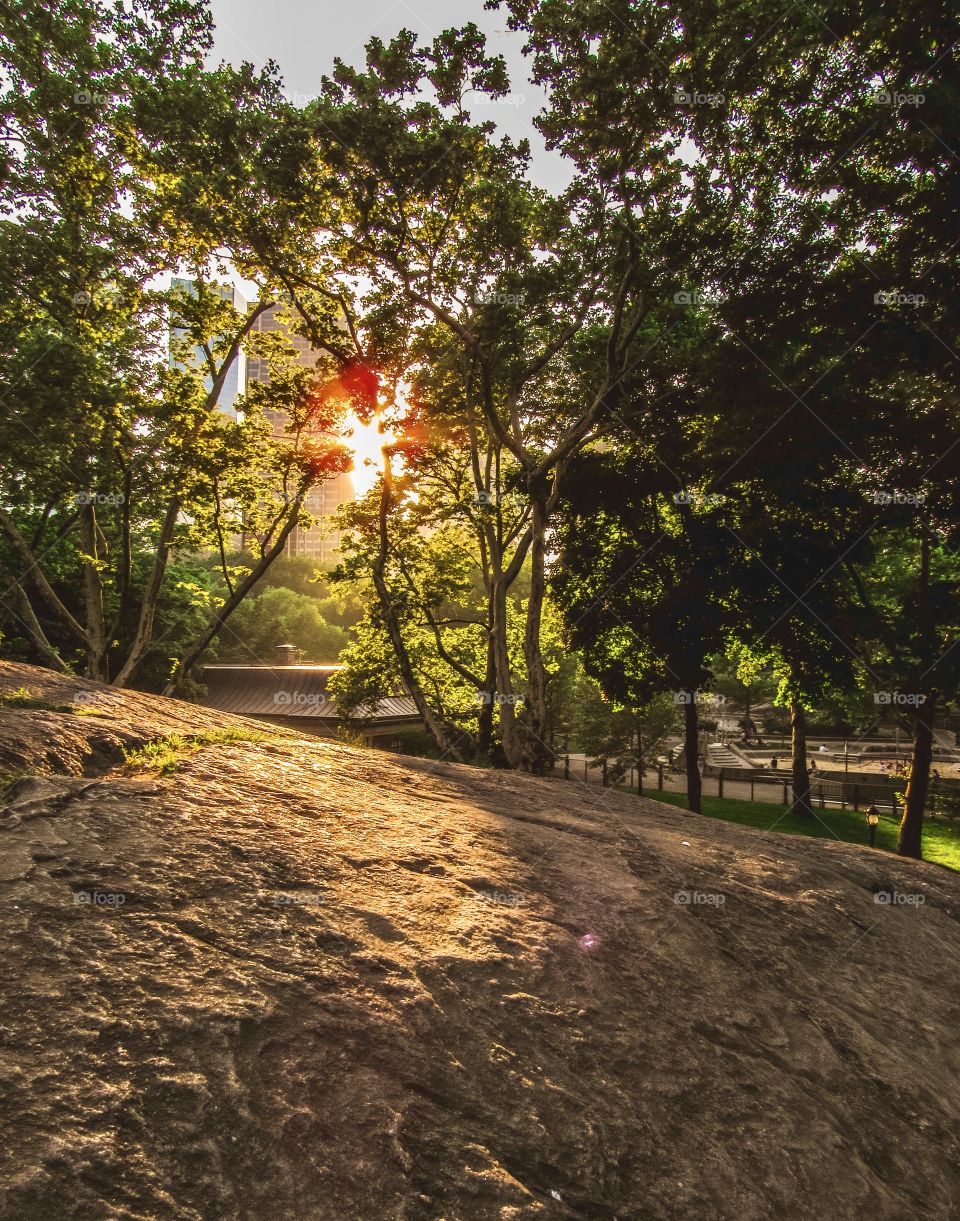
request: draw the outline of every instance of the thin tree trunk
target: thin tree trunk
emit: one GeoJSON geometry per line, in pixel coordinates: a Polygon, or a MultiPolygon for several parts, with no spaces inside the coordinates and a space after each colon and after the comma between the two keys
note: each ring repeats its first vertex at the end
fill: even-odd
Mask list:
{"type": "Polygon", "coordinates": [[[687,783],[688,807],[691,811],[700,813],[702,804],[702,780],[698,765],[699,731],[698,711],[694,694],[691,690],[689,702],[684,705],[684,749],[687,783]]]}
{"type": "Polygon", "coordinates": [[[511,768],[520,767],[522,758],[522,742],[514,705],[509,698],[512,694],[512,679],[510,670],[509,641],[507,629],[507,589],[504,575],[498,571],[493,576],[491,597],[493,613],[492,620],[492,634],[495,658],[495,694],[503,697],[498,701],[501,744],[507,761],[511,768]]]}
{"type": "Polygon", "coordinates": [[[522,765],[530,771],[540,775],[552,755],[545,741],[546,717],[546,675],[540,643],[543,606],[546,588],[545,567],[546,555],[547,505],[541,497],[535,496],[532,501],[531,537],[531,581],[525,629],[524,652],[527,674],[527,690],[522,765]]]}
{"type": "Polygon", "coordinates": [[[493,707],[494,703],[492,695],[496,685],[496,656],[492,629],[493,617],[492,596],[488,601],[488,622],[490,626],[488,633],[484,691],[490,698],[480,705],[478,721],[477,755],[482,760],[489,760],[492,748],[493,730],[493,707]]]}
{"type": "MultiPolygon", "coordinates": [[[[126,687],[146,655],[153,638],[157,609],[170,554],[170,547],[181,507],[180,497],[174,496],[168,503],[158,538],[155,560],[142,597],[141,611],[133,641],[123,664],[114,681],[114,685],[126,687]]],[[[223,357],[207,394],[204,408],[206,417],[215,411],[232,365],[237,358],[243,344],[263,313],[275,303],[272,299],[265,296],[250,310],[223,357]]],[[[173,674],[184,677],[233,609],[232,597],[220,608],[231,607],[217,622],[215,617],[205,643],[196,652],[196,645],[182,660],[173,674]],[[192,656],[188,666],[182,670],[183,661],[192,656]]],[[[176,677],[165,688],[165,693],[171,693],[180,685],[181,677],[176,677]]],[[[296,513],[292,522],[281,534],[284,542],[296,519],[296,513]]],[[[278,553],[271,550],[271,557],[278,553]]]]}
{"type": "Polygon", "coordinates": [[[87,635],[85,629],[73,616],[58,596],[48,581],[30,547],[21,534],[9,513],[0,506],[0,529],[24,566],[23,580],[33,586],[38,597],[80,646],[87,646],[87,635]]]}
{"type": "Polygon", "coordinates": [[[638,717],[636,730],[637,734],[637,795],[643,795],[643,746],[641,722],[638,717]]]}
{"type": "Polygon", "coordinates": [[[384,615],[384,619],[396,656],[402,679],[427,729],[441,753],[451,755],[459,761],[463,761],[462,755],[446,732],[430,706],[413,668],[388,586],[384,578],[382,565],[375,564],[372,573],[374,584],[384,615]]]}
{"type": "Polygon", "coordinates": [[[31,642],[37,653],[49,667],[63,673],[70,673],[70,669],[56,651],[46,636],[25,590],[19,584],[14,586],[14,592],[19,610],[19,618],[26,631],[31,642]]]}
{"type": "Polygon", "coordinates": [[[135,635],[125,660],[114,681],[114,685],[122,687],[126,686],[141,663],[152,640],[159,599],[170,554],[170,547],[180,510],[180,500],[174,497],[168,504],[157,542],[157,547],[153,565],[142,596],[141,611],[135,635]]]}
{"type": "Polygon", "coordinates": [[[385,576],[389,547],[388,521],[392,506],[392,471],[388,454],[384,452],[382,470],[382,483],[379,510],[379,548],[372,566],[372,578],[383,613],[385,625],[394,649],[403,682],[436,746],[442,755],[450,755],[463,763],[463,756],[431,708],[416,674],[408,652],[394,602],[385,576]]]}
{"type": "Polygon", "coordinates": [[[204,629],[178,661],[170,678],[163,691],[163,695],[172,696],[182,687],[197,661],[232,614],[284,549],[286,541],[299,519],[299,504],[295,503],[274,543],[242,581],[236,585],[230,597],[224,601],[208,622],[204,629]]]}
{"type": "Polygon", "coordinates": [[[809,773],[807,759],[806,714],[802,704],[796,702],[791,705],[792,763],[792,813],[801,817],[813,818],[809,773]]]}
{"type": "Polygon", "coordinates": [[[107,659],[107,638],[103,598],[103,587],[99,567],[96,514],[94,503],[83,504],[80,511],[80,537],[84,601],[87,630],[87,676],[93,680],[109,682],[107,659]]]}
{"type": "MultiPolygon", "coordinates": [[[[929,789],[932,755],[933,731],[938,692],[932,690],[917,707],[914,717],[914,740],[910,776],[905,797],[905,809],[899,830],[897,850],[898,854],[922,860],[922,833],[924,810],[929,789]]],[[[930,529],[925,519],[921,525],[919,594],[916,609],[918,628],[918,651],[921,656],[929,652],[933,645],[930,617],[929,591],[930,587],[930,529]]]]}
{"type": "Polygon", "coordinates": [[[929,790],[933,743],[933,731],[938,693],[933,691],[917,709],[914,720],[914,740],[910,776],[907,787],[904,813],[900,824],[897,849],[898,854],[922,860],[922,832],[925,807],[929,790]]]}

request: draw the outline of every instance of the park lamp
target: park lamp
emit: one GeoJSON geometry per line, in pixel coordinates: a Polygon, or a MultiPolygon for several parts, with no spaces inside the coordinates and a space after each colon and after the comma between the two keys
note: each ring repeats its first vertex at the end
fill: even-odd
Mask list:
{"type": "Polygon", "coordinates": [[[877,807],[873,803],[865,810],[866,820],[869,828],[870,846],[873,847],[875,842],[876,828],[880,820],[880,813],[877,807]]]}

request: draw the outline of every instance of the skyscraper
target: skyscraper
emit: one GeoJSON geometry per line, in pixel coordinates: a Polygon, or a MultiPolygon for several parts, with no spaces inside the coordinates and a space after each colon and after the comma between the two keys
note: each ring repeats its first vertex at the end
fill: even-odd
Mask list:
{"type": "MultiPolygon", "coordinates": [[[[241,351],[230,365],[216,408],[235,419],[237,415],[237,399],[245,390],[247,378],[247,364],[245,354],[241,351]]],[[[212,387],[212,378],[206,370],[206,358],[201,349],[195,345],[186,363],[170,351],[171,366],[187,364],[194,369],[204,370],[204,382],[208,392],[212,387]]],[[[228,284],[221,284],[216,286],[223,299],[232,305],[239,315],[245,316],[250,308],[247,301],[235,286],[228,284]]],[[[171,286],[179,289],[196,296],[196,281],[187,278],[173,277],[171,286]]],[[[185,334],[182,328],[172,327],[170,339],[179,339],[185,334]]]]}
{"type": "MultiPolygon", "coordinates": [[[[295,527],[287,540],[286,551],[287,555],[302,557],[322,566],[332,566],[337,560],[341,534],[330,525],[330,517],[344,504],[354,500],[353,484],[348,474],[342,474],[325,481],[311,490],[305,499],[304,508],[318,522],[308,527],[295,527]]],[[[282,332],[295,350],[297,364],[313,370],[321,354],[308,340],[292,332],[287,323],[277,316],[285,309],[282,305],[272,305],[260,315],[252,328],[254,332],[282,332]]],[[[256,382],[267,384],[270,380],[267,362],[252,356],[246,363],[246,387],[256,382]]],[[[286,421],[284,413],[270,410],[267,414],[275,434],[282,434],[286,421]]]]}

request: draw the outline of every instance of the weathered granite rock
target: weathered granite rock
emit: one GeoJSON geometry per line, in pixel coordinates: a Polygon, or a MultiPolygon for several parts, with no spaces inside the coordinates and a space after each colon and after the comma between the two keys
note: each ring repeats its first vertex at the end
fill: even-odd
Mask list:
{"type": "MultiPolygon", "coordinates": [[[[204,746],[167,777],[119,764],[123,744],[250,723],[157,697],[123,693],[93,714],[0,706],[0,760],[9,782],[0,816],[0,914],[4,920],[0,1068],[3,1219],[345,1219],[698,1218],[954,1218],[960,1214],[960,994],[960,878],[942,869],[839,843],[806,840],[724,824],[610,790],[384,755],[283,732],[273,740],[204,746]],[[880,886],[924,901],[875,903],[880,886]]],[[[93,685],[0,663],[0,691],[22,687],[54,706],[93,685]]]]}

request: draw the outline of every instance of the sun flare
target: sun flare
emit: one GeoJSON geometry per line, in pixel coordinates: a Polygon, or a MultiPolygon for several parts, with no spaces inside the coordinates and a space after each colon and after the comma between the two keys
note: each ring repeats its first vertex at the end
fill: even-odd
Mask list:
{"type": "Polygon", "coordinates": [[[344,426],[344,442],[353,455],[353,469],[350,473],[355,495],[359,499],[368,492],[375,482],[382,462],[382,449],[386,439],[379,430],[375,420],[365,423],[359,420],[354,412],[350,411],[347,415],[344,426]]]}

